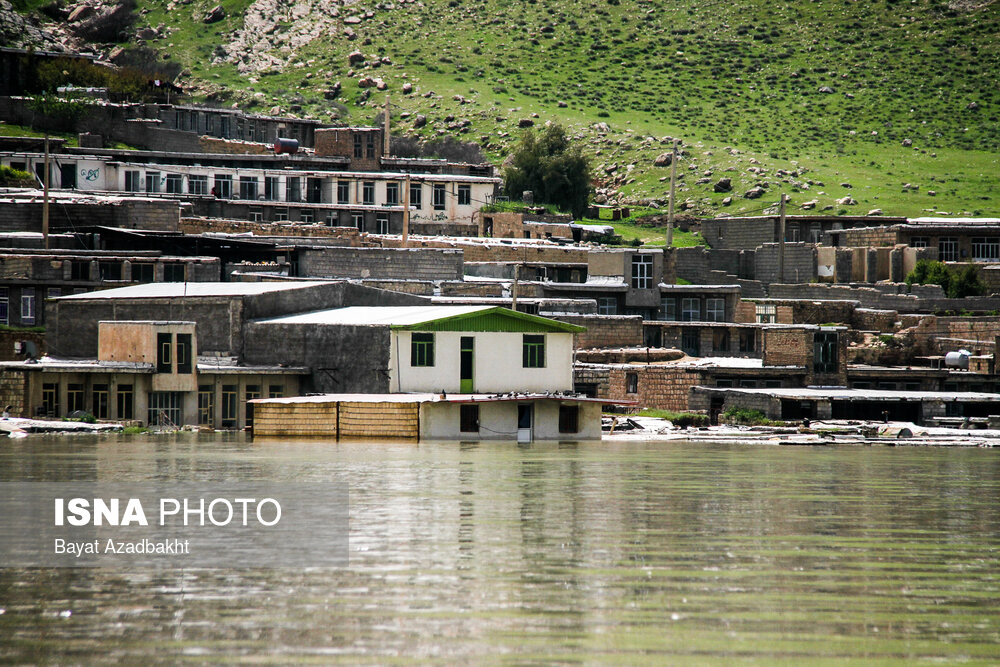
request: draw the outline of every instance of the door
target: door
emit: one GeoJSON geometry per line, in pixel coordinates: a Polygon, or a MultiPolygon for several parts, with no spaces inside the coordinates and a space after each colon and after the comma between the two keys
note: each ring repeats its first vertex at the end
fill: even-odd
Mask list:
{"type": "Polygon", "coordinates": [[[472,393],[474,390],[474,337],[468,336],[462,336],[460,343],[460,393],[472,393]]]}
{"type": "Polygon", "coordinates": [[[517,441],[520,443],[532,442],[533,418],[533,404],[518,404],[518,424],[517,441]]]}

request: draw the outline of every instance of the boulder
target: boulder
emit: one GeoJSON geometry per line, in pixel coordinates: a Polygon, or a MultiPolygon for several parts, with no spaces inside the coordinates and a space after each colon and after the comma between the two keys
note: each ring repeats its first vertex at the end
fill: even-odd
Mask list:
{"type": "Polygon", "coordinates": [[[729,206],[733,203],[733,198],[730,196],[726,196],[722,201],[722,205],[725,206],[729,206]]]}
{"type": "Polygon", "coordinates": [[[664,152],[659,155],[653,162],[654,166],[659,167],[666,167],[671,165],[672,161],[672,152],[664,152]]]}
{"type": "Polygon", "coordinates": [[[407,95],[412,93],[413,89],[413,87],[411,83],[408,82],[403,84],[402,88],[402,92],[407,95]]]}
{"type": "Polygon", "coordinates": [[[811,210],[815,208],[818,204],[818,200],[813,200],[803,202],[801,205],[801,209],[807,210],[811,210]]]}
{"type": "Polygon", "coordinates": [[[902,141],[902,146],[906,147],[910,147],[913,143],[911,139],[907,138],[902,141]]]}
{"type": "Polygon", "coordinates": [[[818,92],[826,94],[831,94],[835,92],[833,88],[828,86],[823,86],[818,89],[818,92]]]}
{"type": "Polygon", "coordinates": [[[882,209],[873,209],[868,211],[866,215],[869,216],[879,216],[883,214],[882,209]]]}
{"type": "Polygon", "coordinates": [[[529,118],[523,118],[518,121],[518,127],[523,128],[528,128],[534,126],[534,121],[529,118]]]}
{"type": "Polygon", "coordinates": [[[370,88],[376,86],[376,79],[370,76],[366,76],[358,81],[358,86],[361,88],[370,88]]]}
{"type": "Polygon", "coordinates": [[[363,63],[365,59],[364,55],[359,51],[354,51],[348,54],[348,58],[349,64],[353,65],[354,64],[363,63]]]}
{"type": "Polygon", "coordinates": [[[718,181],[717,181],[713,187],[714,192],[718,193],[729,192],[732,190],[732,184],[730,178],[722,178],[718,181]]]}
{"type": "Polygon", "coordinates": [[[846,196],[837,200],[836,204],[843,206],[852,206],[857,204],[857,201],[850,196],[846,196]]]}
{"type": "Polygon", "coordinates": [[[422,114],[418,114],[415,118],[413,124],[414,128],[420,128],[425,126],[427,122],[427,117],[422,114]]]}
{"type": "Polygon", "coordinates": [[[70,22],[74,22],[83,20],[94,14],[94,7],[90,5],[80,5],[72,10],[67,19],[70,22]]]}
{"type": "Polygon", "coordinates": [[[743,196],[748,199],[756,199],[761,197],[765,192],[763,188],[759,186],[755,186],[746,192],[743,196]]]}
{"type": "Polygon", "coordinates": [[[203,20],[206,25],[220,21],[226,17],[226,13],[221,5],[216,5],[207,12],[203,20]]]}

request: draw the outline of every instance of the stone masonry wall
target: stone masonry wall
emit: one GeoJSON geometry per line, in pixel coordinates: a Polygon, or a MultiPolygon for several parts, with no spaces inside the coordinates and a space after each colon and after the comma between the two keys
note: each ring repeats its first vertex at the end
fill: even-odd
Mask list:
{"type": "Polygon", "coordinates": [[[767,366],[802,366],[811,367],[813,359],[813,340],[812,331],[797,329],[790,330],[774,329],[764,329],[764,348],[763,363],[767,366]]]}
{"type": "Polygon", "coordinates": [[[25,414],[27,403],[27,373],[15,370],[2,370],[0,374],[0,409],[6,406],[11,406],[11,417],[30,417],[31,415],[25,414]]]}
{"type": "Polygon", "coordinates": [[[417,280],[461,280],[463,275],[463,252],[432,249],[399,249],[329,247],[321,249],[302,249],[299,254],[299,276],[325,277],[408,279],[417,280]]]}
{"type": "Polygon", "coordinates": [[[560,315],[552,316],[557,320],[586,327],[588,331],[574,335],[574,349],[586,349],[610,347],[630,347],[643,345],[642,316],[560,315]]]}
{"type": "Polygon", "coordinates": [[[595,387],[595,392],[594,397],[599,398],[608,398],[609,394],[610,370],[609,366],[595,366],[580,364],[574,364],[574,386],[578,387],[583,384],[592,385],[595,387]]]}
{"type": "Polygon", "coordinates": [[[807,283],[816,277],[817,268],[815,247],[811,244],[801,243],[784,243],[784,268],[783,277],[779,277],[779,244],[768,243],[757,248],[755,254],[755,268],[754,279],[767,283],[785,282],[790,283],[807,283]]]}
{"type": "Polygon", "coordinates": [[[690,387],[700,384],[702,379],[699,373],[690,373],[684,368],[674,366],[640,365],[627,366],[611,367],[609,375],[609,397],[613,400],[637,400],[639,408],[651,408],[680,411],[689,410],[688,398],[690,387]],[[637,374],[637,393],[627,393],[627,376],[630,372],[637,374]]]}

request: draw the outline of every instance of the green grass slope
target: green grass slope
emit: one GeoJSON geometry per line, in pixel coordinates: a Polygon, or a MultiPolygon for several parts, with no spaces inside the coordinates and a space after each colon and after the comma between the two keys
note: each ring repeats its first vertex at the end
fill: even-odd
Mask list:
{"type": "Polygon", "coordinates": [[[781,192],[791,195],[791,213],[815,200],[814,211],[864,213],[877,207],[887,214],[1000,215],[1000,122],[1000,3],[969,0],[799,0],[791,2],[694,0],[426,0],[340,3],[327,0],[223,0],[228,18],[207,26],[200,20],[216,0],[142,2],[144,24],[165,26],[164,37],[149,43],[189,68],[184,81],[208,99],[267,113],[274,111],[355,123],[371,123],[388,93],[392,96],[394,131],[432,137],[447,132],[481,144],[492,158],[502,161],[517,138],[519,120],[560,122],[585,144],[600,188],[631,201],[665,202],[669,169],[652,165],[674,136],[684,141],[679,198],[693,212],[757,212],[773,207],[781,192]],[[386,92],[358,86],[365,75],[385,81],[386,92]],[[721,178],[731,178],[733,192],[715,193],[712,186],[721,178]],[[766,188],[758,200],[742,197],[755,184],[766,188]],[[365,63],[348,63],[349,52],[362,52],[365,63]],[[426,126],[414,128],[417,115],[426,116],[426,126]],[[850,195],[857,204],[837,203],[850,195]]]}

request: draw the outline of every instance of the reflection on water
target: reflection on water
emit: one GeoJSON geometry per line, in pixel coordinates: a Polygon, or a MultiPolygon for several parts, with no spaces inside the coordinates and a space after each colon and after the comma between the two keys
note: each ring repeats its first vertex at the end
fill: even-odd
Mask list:
{"type": "Polygon", "coordinates": [[[740,447],[669,443],[503,444],[371,444],[296,442],[247,443],[237,436],[27,439],[0,444],[0,481],[299,481],[347,480],[351,494],[351,567],[325,570],[0,570],[0,662],[158,661],[185,656],[193,660],[368,662],[434,658],[447,662],[731,662],[738,660],[799,663],[827,658],[874,662],[1000,661],[1000,451],[977,449],[740,447]]]}

